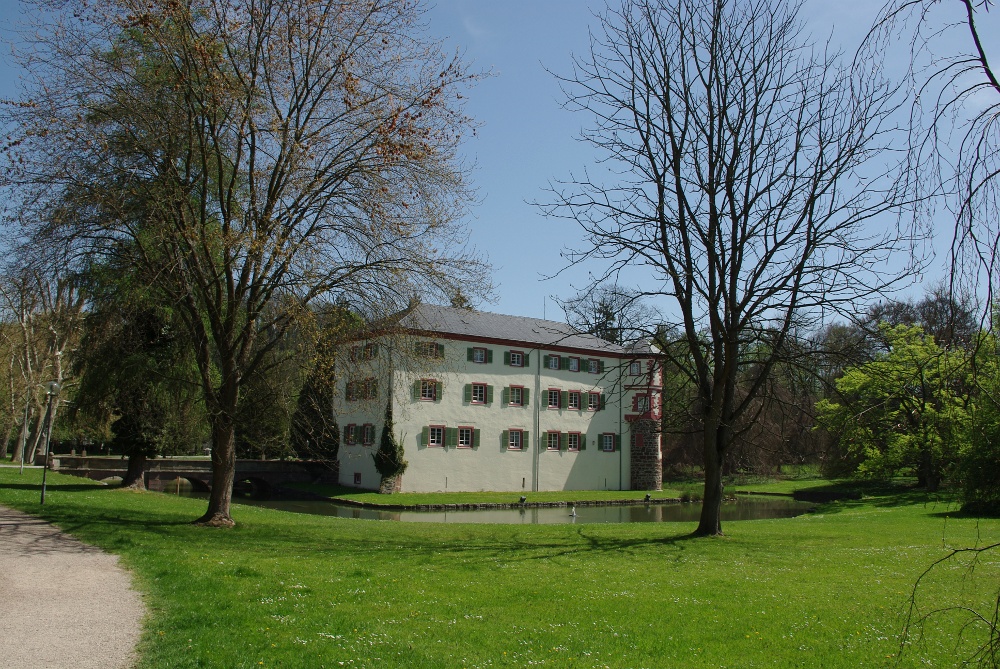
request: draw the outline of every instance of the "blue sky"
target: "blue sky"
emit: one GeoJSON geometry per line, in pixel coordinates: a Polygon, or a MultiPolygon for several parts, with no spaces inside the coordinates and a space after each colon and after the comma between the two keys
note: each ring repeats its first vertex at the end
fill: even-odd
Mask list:
{"type": "MultiPolygon", "coordinates": [[[[468,221],[471,243],[487,255],[494,268],[497,302],[479,306],[488,311],[561,320],[562,314],[550,297],[568,297],[587,280],[584,271],[574,270],[554,279],[541,280],[565,266],[559,252],[580,233],[568,222],[545,218],[529,201],[544,199],[545,184],[594,163],[592,150],[574,139],[590,119],[561,109],[558,82],[547,70],[568,73],[572,55],[585,53],[588,42],[588,26],[595,22],[590,9],[604,7],[603,0],[437,0],[428,12],[429,33],[444,40],[449,49],[459,49],[474,69],[492,72],[470,92],[467,110],[481,125],[476,136],[469,139],[464,148],[465,156],[476,165],[472,178],[481,202],[472,210],[468,221]]],[[[804,11],[810,30],[820,42],[830,36],[833,43],[851,52],[868,28],[881,3],[858,0],[809,0],[804,11]]],[[[16,73],[5,50],[0,73],[0,98],[13,96],[16,73]]],[[[0,22],[17,18],[16,0],[0,0],[0,22]]]]}

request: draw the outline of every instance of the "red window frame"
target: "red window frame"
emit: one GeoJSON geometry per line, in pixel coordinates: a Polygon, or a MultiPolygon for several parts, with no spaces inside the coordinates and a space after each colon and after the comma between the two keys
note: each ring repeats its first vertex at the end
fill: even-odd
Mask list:
{"type": "Polygon", "coordinates": [[[472,361],[475,364],[486,364],[488,361],[488,350],[484,347],[472,347],[473,352],[472,361]],[[477,354],[483,355],[481,360],[476,360],[477,354]]]}
{"type": "Polygon", "coordinates": [[[420,401],[435,401],[437,398],[437,385],[438,381],[435,379],[420,379],[421,386],[420,401]],[[425,388],[429,388],[429,396],[425,392],[425,388]]]}
{"type": "Polygon", "coordinates": [[[595,374],[600,374],[600,359],[587,359],[587,367],[588,373],[595,374]]]}
{"type": "Polygon", "coordinates": [[[369,446],[374,444],[375,440],[375,429],[374,424],[369,423],[362,426],[362,445],[369,446]]]}
{"type": "Polygon", "coordinates": [[[557,370],[561,369],[561,356],[557,354],[549,354],[549,360],[546,369],[553,370],[557,370]],[[553,361],[556,363],[553,365],[553,361]]]}
{"type": "Polygon", "coordinates": [[[567,435],[567,451],[579,451],[582,438],[582,434],[579,432],[568,432],[567,435]],[[576,445],[573,444],[574,438],[575,436],[576,445]]]}
{"type": "Polygon", "coordinates": [[[523,394],[524,386],[517,386],[513,385],[509,387],[508,400],[508,406],[524,406],[523,399],[523,394]],[[513,391],[518,390],[518,402],[514,402],[514,395],[513,391]]]}
{"type": "Polygon", "coordinates": [[[571,410],[579,411],[582,410],[582,391],[568,391],[567,408],[571,410]],[[576,400],[576,406],[574,406],[574,397],[576,400]]]}
{"type": "Polygon", "coordinates": [[[356,424],[348,424],[345,431],[346,437],[345,441],[347,445],[356,445],[355,432],[356,424]]]}
{"type": "Polygon", "coordinates": [[[569,362],[567,367],[569,371],[575,372],[579,372],[581,368],[581,358],[574,356],[568,358],[569,362]],[[576,367],[574,370],[574,361],[576,367]]]}
{"type": "Polygon", "coordinates": [[[470,404],[485,405],[487,402],[488,395],[487,384],[483,382],[472,382],[470,392],[470,404]],[[476,390],[477,388],[481,389],[482,395],[482,399],[478,400],[476,398],[476,390]]]}
{"type": "Polygon", "coordinates": [[[524,450],[524,429],[508,429],[508,437],[507,450],[524,450]],[[517,438],[518,445],[515,447],[511,445],[511,440],[514,434],[518,434],[518,440],[517,438]]]}
{"type": "Polygon", "coordinates": [[[546,450],[551,451],[556,451],[560,450],[561,433],[558,431],[546,431],[546,450]],[[555,445],[553,448],[553,441],[555,445]]]}
{"type": "Polygon", "coordinates": [[[473,448],[475,436],[475,428],[471,426],[459,426],[457,429],[457,448],[469,449],[473,448]],[[468,445],[462,445],[462,434],[463,430],[468,430],[469,435],[468,445]]]}
{"type": "Polygon", "coordinates": [[[354,485],[360,486],[362,482],[361,477],[362,479],[362,475],[361,472],[355,472],[353,476],[354,485]]]}
{"type": "Polygon", "coordinates": [[[587,411],[596,411],[600,410],[601,402],[601,392],[588,392],[588,396],[587,411]],[[596,397],[596,402],[592,399],[596,397]]]}
{"type": "Polygon", "coordinates": [[[445,448],[445,435],[446,427],[443,425],[428,425],[428,442],[426,446],[436,448],[445,448]],[[432,439],[434,430],[439,430],[440,434],[440,438],[438,443],[433,443],[432,439]]]}
{"type": "Polygon", "coordinates": [[[651,399],[649,393],[638,393],[633,396],[632,407],[633,412],[636,412],[640,414],[648,414],[651,410],[651,399]],[[644,400],[645,404],[645,407],[641,406],[644,400]]]}
{"type": "Polygon", "coordinates": [[[548,409],[561,409],[561,390],[557,388],[548,388],[546,397],[548,409]],[[552,403],[553,397],[553,393],[555,393],[555,404],[552,403]]]}
{"type": "Polygon", "coordinates": [[[509,350],[510,362],[510,366],[515,367],[524,367],[525,355],[523,351],[517,350],[509,350]],[[516,365],[513,358],[514,354],[520,356],[520,360],[516,365]]]}

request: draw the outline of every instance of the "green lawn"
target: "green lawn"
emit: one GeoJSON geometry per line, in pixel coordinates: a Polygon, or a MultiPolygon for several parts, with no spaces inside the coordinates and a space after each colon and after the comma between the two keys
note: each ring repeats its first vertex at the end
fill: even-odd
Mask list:
{"type": "MultiPolygon", "coordinates": [[[[0,469],[0,502],[43,516],[84,540],[121,555],[151,609],[141,647],[142,667],[578,667],[802,667],[955,666],[961,620],[956,614],[931,620],[924,637],[896,658],[911,585],[928,564],[946,554],[946,547],[998,541],[1000,521],[957,518],[954,505],[909,492],[829,505],[818,513],[793,519],[728,523],[725,538],[690,539],[688,524],[574,525],[446,525],[368,521],[301,515],[245,506],[234,506],[235,530],[195,528],[188,523],[203,512],[205,502],[150,493],[138,494],[90,485],[82,480],[52,474],[45,508],[37,506],[40,472],[0,469]]],[[[950,563],[935,571],[920,593],[921,610],[962,603],[988,612],[1000,580],[1000,554],[987,554],[975,572],[950,563]]],[[[963,639],[976,644],[975,629],[970,628],[963,639]]]]}

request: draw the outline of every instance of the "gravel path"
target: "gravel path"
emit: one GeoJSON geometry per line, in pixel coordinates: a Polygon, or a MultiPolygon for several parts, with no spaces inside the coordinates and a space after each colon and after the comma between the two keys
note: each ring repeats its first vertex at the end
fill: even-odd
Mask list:
{"type": "Polygon", "coordinates": [[[132,589],[130,576],[119,566],[117,557],[75,540],[44,521],[0,505],[0,668],[21,669],[49,668],[68,669],[126,669],[135,663],[134,648],[138,640],[145,609],[140,595],[132,589]]]}

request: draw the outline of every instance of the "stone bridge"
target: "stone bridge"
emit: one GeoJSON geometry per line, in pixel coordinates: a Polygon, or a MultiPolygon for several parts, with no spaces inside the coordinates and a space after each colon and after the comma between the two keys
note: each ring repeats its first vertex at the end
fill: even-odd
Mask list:
{"type": "MultiPolygon", "coordinates": [[[[250,460],[238,459],[236,463],[236,472],[234,489],[257,498],[265,498],[270,496],[274,488],[291,483],[337,482],[336,462],[275,460],[250,460]]],[[[144,475],[147,488],[156,491],[163,491],[180,479],[188,480],[195,491],[208,492],[211,488],[211,461],[207,458],[190,458],[168,457],[147,460],[144,475]]],[[[91,456],[53,455],[51,461],[52,471],[99,480],[114,477],[123,477],[127,468],[127,460],[117,456],[91,456]]]]}

